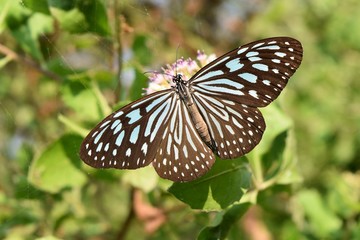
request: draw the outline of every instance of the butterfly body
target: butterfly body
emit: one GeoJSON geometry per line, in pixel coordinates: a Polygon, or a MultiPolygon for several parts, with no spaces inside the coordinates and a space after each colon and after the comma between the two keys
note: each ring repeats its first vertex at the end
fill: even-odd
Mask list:
{"type": "Polygon", "coordinates": [[[206,65],[188,80],[182,79],[181,73],[174,76],[172,80],[174,84],[171,88],[153,93],[129,104],[108,116],[93,129],[81,144],[80,156],[83,161],[93,167],[104,168],[134,169],[145,166],[151,163],[160,176],[174,181],[191,181],[205,174],[211,167],[215,160],[215,155],[225,159],[237,158],[251,151],[261,140],[265,127],[265,122],[258,108],[265,106],[277,98],[289,79],[300,65],[302,58],[302,48],[300,42],[294,39],[286,37],[277,37],[261,40],[244,45],[227,53],[206,65]]]}
{"type": "Polygon", "coordinates": [[[188,110],[192,121],[195,127],[195,128],[203,141],[205,142],[207,146],[213,150],[214,150],[214,148],[206,123],[202,117],[196,105],[192,96],[191,90],[189,89],[188,82],[183,80],[181,74],[177,74],[177,75],[173,77],[173,81],[176,85],[175,84],[176,93],[180,95],[179,96],[186,106],[187,110],[188,110]]]}

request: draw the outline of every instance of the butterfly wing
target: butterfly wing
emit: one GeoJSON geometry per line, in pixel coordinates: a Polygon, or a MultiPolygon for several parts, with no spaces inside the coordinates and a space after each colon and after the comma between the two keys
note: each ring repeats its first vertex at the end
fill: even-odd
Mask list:
{"type": "Polygon", "coordinates": [[[176,94],[174,91],[169,89],[154,93],[129,104],[108,116],[91,131],[84,140],[80,149],[80,157],[84,162],[93,167],[100,168],[134,169],[145,166],[152,162],[157,152],[157,148],[162,140],[157,137],[167,127],[164,123],[168,121],[172,112],[171,107],[172,102],[176,94]]]}
{"type": "Polygon", "coordinates": [[[294,39],[286,37],[277,37],[256,41],[233,50],[218,58],[201,69],[189,80],[192,90],[210,96],[215,96],[252,107],[264,107],[277,98],[280,93],[301,63],[302,57],[302,47],[300,42],[294,39]]]}
{"type": "Polygon", "coordinates": [[[215,160],[215,156],[211,150],[202,140],[195,128],[188,111],[185,106],[184,102],[179,99],[173,99],[171,116],[165,124],[167,128],[157,137],[160,139],[157,152],[153,164],[159,176],[177,182],[191,181],[205,174],[212,166],[215,160]]]}
{"type": "Polygon", "coordinates": [[[302,59],[302,48],[300,42],[294,39],[285,37],[277,37],[257,41],[243,46],[229,52],[210,63],[200,70],[189,80],[193,98],[197,105],[201,114],[209,128],[210,134],[214,142],[215,153],[222,158],[235,158],[241,156],[250,151],[260,142],[265,128],[265,123],[261,113],[257,108],[266,106],[275,99],[276,99],[291,77],[299,66],[302,59]]]}
{"type": "Polygon", "coordinates": [[[212,152],[203,142],[196,131],[184,104],[173,90],[164,90],[144,97],[124,107],[108,116],[93,129],[84,140],[80,149],[80,156],[83,161],[93,167],[104,168],[134,169],[146,166],[152,162],[156,170],[161,177],[169,179],[173,181],[189,181],[197,178],[207,172],[215,161],[215,158],[212,152]]]}
{"type": "Polygon", "coordinates": [[[218,97],[211,97],[195,92],[194,95],[195,102],[208,127],[210,135],[214,141],[214,151],[220,158],[227,159],[235,158],[243,155],[251,151],[261,140],[263,132],[265,129],[265,123],[261,113],[257,108],[251,107],[241,104],[236,103],[230,100],[225,100],[218,97]]]}

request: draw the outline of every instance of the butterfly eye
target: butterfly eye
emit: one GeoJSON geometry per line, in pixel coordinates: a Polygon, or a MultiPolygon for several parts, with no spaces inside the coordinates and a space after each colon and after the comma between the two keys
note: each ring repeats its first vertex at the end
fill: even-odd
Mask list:
{"type": "Polygon", "coordinates": [[[278,97],[290,78],[300,65],[302,58],[302,47],[299,41],[288,37],[275,37],[250,43],[233,50],[214,60],[199,70],[188,81],[184,81],[181,74],[176,74],[172,79],[175,86],[148,95],[122,108],[108,116],[95,127],[83,141],[80,151],[80,156],[83,161],[93,167],[102,168],[136,169],[152,163],[158,174],[164,178],[180,182],[193,180],[205,174],[211,167],[215,160],[215,155],[225,159],[237,158],[251,151],[260,141],[266,126],[261,113],[257,108],[266,106],[278,97]]]}

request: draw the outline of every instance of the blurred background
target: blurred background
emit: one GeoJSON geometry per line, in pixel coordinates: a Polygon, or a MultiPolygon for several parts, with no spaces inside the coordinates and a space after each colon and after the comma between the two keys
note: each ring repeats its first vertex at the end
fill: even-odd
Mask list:
{"type": "MultiPolygon", "coordinates": [[[[226,229],[228,239],[360,239],[360,17],[360,2],[355,0],[290,1],[282,0],[218,0],[214,1],[194,0],[179,1],[93,0],[27,0],[20,1],[0,0],[0,239],[162,239],[214,239],[217,229],[226,229]],[[219,55],[248,42],[275,36],[288,36],[296,38],[303,44],[304,54],[302,64],[276,102],[290,123],[287,131],[291,171],[276,170],[284,173],[281,181],[277,179],[257,190],[256,198],[242,201],[252,203],[239,211],[231,206],[215,209],[202,207],[198,209],[169,193],[170,182],[158,179],[153,170],[141,170],[131,173],[120,171],[90,169],[82,164],[77,154],[81,142],[87,131],[113,110],[142,96],[148,83],[145,71],[155,71],[183,56],[195,58],[198,50],[219,55]],[[236,218],[229,217],[232,211],[237,211],[236,218]]],[[[272,164],[263,164],[268,170],[264,180],[273,180],[272,164]]]]}

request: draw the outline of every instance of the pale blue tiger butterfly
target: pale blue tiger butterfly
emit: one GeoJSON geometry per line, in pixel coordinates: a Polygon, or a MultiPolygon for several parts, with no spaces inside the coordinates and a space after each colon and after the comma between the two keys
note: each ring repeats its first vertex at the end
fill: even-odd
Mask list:
{"type": "Polygon", "coordinates": [[[231,159],[239,157],[251,151],[261,140],[265,127],[265,122],[257,107],[264,107],[277,98],[280,93],[299,66],[302,60],[303,49],[300,42],[292,38],[286,37],[274,37],[253,42],[242,46],[229,52],[209,63],[188,80],[183,80],[181,73],[173,77],[174,86],[168,89],[156,92],[139,99],[114,112],[103,120],[90,132],[81,145],[80,154],[81,159],[89,165],[98,168],[134,169],[146,166],[152,163],[156,171],[161,177],[178,182],[190,181],[198,178],[206,173],[212,167],[216,155],[223,159],[231,159]]]}

